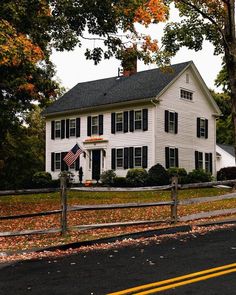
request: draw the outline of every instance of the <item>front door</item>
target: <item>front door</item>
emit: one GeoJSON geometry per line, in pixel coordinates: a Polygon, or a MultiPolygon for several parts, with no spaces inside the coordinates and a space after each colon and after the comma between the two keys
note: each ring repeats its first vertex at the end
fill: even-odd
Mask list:
{"type": "Polygon", "coordinates": [[[101,150],[93,150],[92,153],[92,179],[94,179],[98,181],[100,179],[101,167],[100,169],[101,165],[101,150]]]}

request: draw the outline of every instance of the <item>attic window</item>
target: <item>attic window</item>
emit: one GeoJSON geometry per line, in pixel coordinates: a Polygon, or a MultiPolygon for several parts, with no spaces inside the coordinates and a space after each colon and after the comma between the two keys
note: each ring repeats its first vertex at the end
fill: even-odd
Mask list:
{"type": "Polygon", "coordinates": [[[181,98],[186,100],[191,101],[193,100],[193,93],[189,91],[182,89],[180,89],[180,96],[181,98]]]}

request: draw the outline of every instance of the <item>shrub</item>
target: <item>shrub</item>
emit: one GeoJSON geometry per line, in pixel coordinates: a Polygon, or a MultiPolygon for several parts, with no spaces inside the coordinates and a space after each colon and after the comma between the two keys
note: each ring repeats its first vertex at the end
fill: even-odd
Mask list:
{"type": "Polygon", "coordinates": [[[170,178],[174,176],[177,176],[178,178],[178,182],[182,184],[185,183],[186,183],[187,179],[187,172],[184,168],[180,168],[174,167],[176,168],[169,168],[167,171],[169,175],[170,178]]]}
{"type": "Polygon", "coordinates": [[[113,185],[114,181],[115,176],[116,178],[116,173],[112,170],[108,170],[106,171],[105,171],[101,174],[100,179],[102,183],[102,184],[110,186],[113,185]]]}
{"type": "Polygon", "coordinates": [[[150,168],[148,172],[148,184],[151,185],[164,185],[169,184],[170,180],[169,179],[169,175],[165,168],[160,164],[158,163],[150,168]]]}
{"type": "Polygon", "coordinates": [[[126,176],[126,181],[129,186],[139,187],[140,186],[144,186],[146,184],[148,176],[148,174],[146,170],[142,168],[132,168],[134,169],[129,169],[126,176]]]}
{"type": "Polygon", "coordinates": [[[41,171],[42,172],[37,172],[33,175],[32,180],[33,186],[38,187],[36,188],[41,188],[50,187],[52,181],[52,177],[50,173],[49,172],[41,171]]]}
{"type": "Polygon", "coordinates": [[[229,167],[221,168],[217,173],[217,180],[229,180],[236,179],[236,166],[231,166],[233,167],[229,167]]]}
{"type": "Polygon", "coordinates": [[[193,171],[188,173],[187,178],[187,182],[190,183],[206,182],[210,182],[212,179],[212,177],[210,173],[208,173],[201,169],[196,169],[198,170],[193,170],[193,171]]]}
{"type": "Polygon", "coordinates": [[[115,177],[114,180],[114,184],[112,184],[116,187],[126,187],[127,185],[126,178],[124,177],[115,177]]]}

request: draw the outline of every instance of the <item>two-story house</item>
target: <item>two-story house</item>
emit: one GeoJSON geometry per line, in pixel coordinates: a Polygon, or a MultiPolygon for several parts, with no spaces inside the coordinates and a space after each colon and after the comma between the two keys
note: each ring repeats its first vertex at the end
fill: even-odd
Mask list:
{"type": "Polygon", "coordinates": [[[158,162],[166,168],[173,167],[184,167],[188,172],[198,167],[215,174],[216,168],[216,118],[220,115],[220,111],[193,62],[187,62],[179,64],[173,65],[171,71],[163,71],[156,69],[138,72],[123,76],[115,77],[87,82],[79,83],[44,111],[44,115],[46,119],[46,170],[52,174],[53,178],[57,178],[60,171],[65,170],[77,171],[81,165],[84,173],[84,180],[97,179],[102,172],[112,168],[118,176],[125,176],[129,168],[141,167],[148,169],[158,162]],[[71,167],[67,167],[63,160],[65,155],[77,142],[84,152],[80,157],[71,167]]]}

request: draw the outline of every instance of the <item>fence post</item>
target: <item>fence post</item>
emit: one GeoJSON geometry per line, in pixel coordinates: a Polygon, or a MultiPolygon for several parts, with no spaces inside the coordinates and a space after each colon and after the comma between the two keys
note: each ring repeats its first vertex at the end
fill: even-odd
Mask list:
{"type": "Polygon", "coordinates": [[[61,234],[64,235],[66,233],[67,229],[67,178],[66,176],[62,176],[60,177],[60,181],[61,199],[61,211],[62,209],[61,216],[61,234]]]}
{"type": "Polygon", "coordinates": [[[171,187],[172,185],[171,192],[171,199],[173,203],[171,206],[171,223],[176,223],[178,219],[177,213],[178,197],[178,178],[179,177],[175,176],[173,178],[172,176],[171,187]]]}

